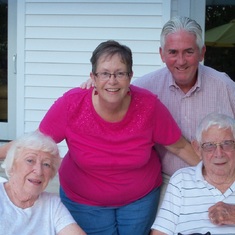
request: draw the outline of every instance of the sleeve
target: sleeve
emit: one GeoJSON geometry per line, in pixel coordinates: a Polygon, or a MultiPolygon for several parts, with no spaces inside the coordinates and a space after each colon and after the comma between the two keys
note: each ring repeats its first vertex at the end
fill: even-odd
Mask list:
{"type": "Polygon", "coordinates": [[[178,141],[182,135],[179,127],[169,111],[163,103],[157,98],[156,100],[155,115],[155,122],[154,141],[157,143],[163,145],[170,145],[178,141]]]}
{"type": "Polygon", "coordinates": [[[61,201],[59,197],[57,197],[57,196],[53,198],[54,210],[53,215],[54,213],[53,220],[54,218],[54,223],[56,234],[57,234],[64,228],[70,224],[75,223],[76,223],[75,221],[68,210],[61,201]]]}
{"type": "Polygon", "coordinates": [[[39,126],[39,130],[43,133],[50,136],[54,139],[54,141],[58,143],[65,139],[65,132],[67,125],[67,109],[66,104],[65,95],[56,100],[55,102],[50,108],[42,120],[39,126]]]}
{"type": "MultiPolygon", "coordinates": [[[[181,193],[179,185],[179,181],[175,179],[175,178],[174,174],[171,178],[169,183],[161,206],[159,210],[156,218],[152,226],[152,229],[155,229],[160,231],[169,235],[171,235],[175,234],[176,226],[178,224],[178,220],[180,211],[181,199],[181,193]]],[[[180,175],[178,173],[177,179],[180,175]]]]}

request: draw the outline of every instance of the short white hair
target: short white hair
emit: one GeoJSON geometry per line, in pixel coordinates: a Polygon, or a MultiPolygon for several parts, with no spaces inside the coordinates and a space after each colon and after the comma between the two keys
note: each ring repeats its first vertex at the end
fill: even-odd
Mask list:
{"type": "Polygon", "coordinates": [[[57,146],[57,145],[52,138],[43,134],[40,131],[36,130],[38,131],[31,132],[24,135],[17,139],[17,140],[13,141],[11,146],[7,153],[6,157],[2,165],[5,169],[5,173],[9,179],[10,175],[15,159],[19,156],[22,151],[22,150],[29,149],[40,151],[50,154],[52,158],[52,166],[53,174],[52,178],[55,176],[59,168],[60,164],[60,157],[59,150],[57,146]]]}
{"type": "Polygon", "coordinates": [[[210,127],[214,126],[218,126],[218,128],[229,129],[230,129],[233,135],[234,138],[235,136],[235,119],[231,117],[224,114],[218,113],[212,113],[210,114],[209,114],[202,119],[196,131],[196,140],[200,143],[202,140],[202,134],[203,132],[208,130],[210,127]]]}

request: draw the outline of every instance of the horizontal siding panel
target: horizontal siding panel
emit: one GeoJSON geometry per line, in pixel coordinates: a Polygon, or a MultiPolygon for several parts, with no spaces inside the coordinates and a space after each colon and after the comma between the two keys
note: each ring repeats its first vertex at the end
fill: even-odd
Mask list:
{"type": "MultiPolygon", "coordinates": [[[[28,110],[48,110],[55,101],[56,99],[47,98],[47,99],[27,98],[25,100],[25,109],[28,110]]],[[[43,92],[43,89],[42,90],[43,92]]]]}
{"type": "Polygon", "coordinates": [[[141,54],[134,54],[133,56],[133,60],[134,66],[155,66],[157,64],[161,63],[161,61],[160,54],[156,53],[148,54],[143,53],[141,54]]]}
{"type": "MultiPolygon", "coordinates": [[[[67,40],[63,39],[27,39],[26,42],[26,54],[28,50],[29,51],[47,51],[70,52],[87,52],[91,55],[93,50],[97,47],[99,43],[103,41],[103,40],[90,39],[86,40],[78,39],[71,39],[67,40]]],[[[159,39],[155,39],[151,38],[153,39],[147,41],[143,40],[118,40],[119,42],[128,46],[131,48],[132,52],[141,53],[143,52],[148,53],[154,53],[158,52],[160,44],[160,43],[159,39]]]]}
{"type": "Polygon", "coordinates": [[[46,38],[67,39],[89,39],[94,38],[102,40],[112,39],[119,40],[150,40],[158,38],[161,31],[161,29],[143,29],[137,28],[139,29],[127,28],[115,28],[115,30],[112,28],[72,28],[74,27],[69,28],[61,27],[62,28],[48,27],[26,27],[26,38],[33,38],[42,39],[46,38]]]}
{"type": "Polygon", "coordinates": [[[30,121],[25,122],[25,124],[24,129],[26,133],[30,132],[34,130],[38,129],[39,125],[41,120],[37,121],[29,122],[30,121]]]}
{"type": "Polygon", "coordinates": [[[41,120],[42,120],[45,115],[47,110],[25,110],[25,118],[24,118],[26,122],[35,122],[35,125],[39,126],[38,125],[41,120]]]}
{"type": "MultiPolygon", "coordinates": [[[[99,2],[106,3],[110,3],[112,1],[114,3],[124,3],[122,4],[129,3],[162,3],[162,0],[104,0],[100,1],[96,0],[41,0],[36,2],[45,3],[77,3],[95,3],[99,2]]],[[[35,3],[35,0],[25,0],[26,3],[35,3]]]]}
{"type": "Polygon", "coordinates": [[[34,98],[49,99],[56,99],[69,90],[67,88],[43,87],[25,87],[25,98],[29,98],[36,99],[34,98]]]}
{"type": "Polygon", "coordinates": [[[93,49],[94,48],[101,42],[100,40],[92,39],[83,40],[79,39],[68,39],[70,40],[62,39],[50,39],[44,38],[46,39],[26,39],[26,50],[33,50],[38,51],[36,50],[41,50],[46,51],[44,50],[57,51],[75,51],[87,52],[91,53],[93,49]]]}
{"type": "Polygon", "coordinates": [[[139,15],[161,15],[162,13],[161,4],[143,2],[137,3],[139,2],[128,3],[130,2],[111,2],[113,1],[105,2],[95,2],[90,2],[92,3],[84,2],[76,2],[74,3],[70,2],[58,3],[60,2],[54,3],[47,2],[43,3],[42,2],[26,3],[26,15],[33,14],[42,15],[46,14],[55,15],[68,15],[66,14],[73,15],[109,15],[113,16],[118,15],[135,15],[137,11],[139,15]]]}
{"type": "Polygon", "coordinates": [[[37,86],[44,87],[42,86],[53,87],[62,87],[69,88],[78,86],[85,80],[83,79],[87,79],[89,75],[85,77],[77,76],[71,76],[53,75],[26,75],[25,78],[25,85],[28,86],[37,86]]]}
{"type": "Polygon", "coordinates": [[[148,65],[149,66],[145,65],[147,66],[137,66],[139,67],[133,66],[134,75],[134,79],[142,76],[153,71],[159,69],[157,68],[161,68],[161,65],[156,65],[152,66],[148,65]]]}
{"type": "MultiPolygon", "coordinates": [[[[79,64],[80,65],[72,64],[53,64],[45,63],[46,64],[39,63],[32,64],[32,62],[30,65],[26,64],[26,69],[25,73],[29,75],[29,74],[34,75],[32,74],[51,75],[65,75],[63,76],[69,75],[76,76],[74,75],[80,76],[85,78],[89,76],[91,68],[89,64],[85,65],[79,64]]],[[[140,71],[143,72],[151,71],[151,69],[155,71],[156,65],[151,65],[147,65],[133,66],[133,70],[137,76],[139,76],[143,74],[142,72],[140,75],[140,71]]],[[[40,85],[40,80],[39,83],[40,85]]]]}
{"type": "Polygon", "coordinates": [[[91,53],[81,52],[72,52],[46,51],[26,51],[25,57],[25,61],[28,62],[32,62],[55,63],[89,63],[91,55],[91,53]]]}
{"type": "Polygon", "coordinates": [[[107,28],[114,27],[112,28],[120,27],[124,28],[128,27],[139,28],[152,28],[156,27],[156,22],[161,22],[161,16],[157,15],[152,16],[146,15],[148,16],[137,16],[135,15],[130,17],[130,15],[126,16],[125,15],[119,16],[113,16],[91,15],[87,16],[79,15],[42,15],[44,16],[38,15],[26,15],[26,27],[37,27],[41,26],[46,27],[82,27],[80,28],[87,27],[98,27],[102,26],[103,28],[107,28]]]}
{"type": "Polygon", "coordinates": [[[41,74],[50,75],[77,75],[88,76],[86,75],[90,73],[90,64],[68,64],[50,63],[27,63],[25,66],[25,74],[36,74],[43,75],[41,74]]]}
{"type": "Polygon", "coordinates": [[[64,143],[58,145],[61,158],[63,158],[67,152],[68,150],[66,143],[62,144],[64,143]]]}
{"type": "MultiPolygon", "coordinates": [[[[37,63],[53,63],[74,64],[88,64],[90,67],[90,71],[91,69],[91,65],[90,60],[91,54],[87,53],[77,52],[45,52],[39,51],[37,52],[33,51],[29,51],[31,52],[26,52],[26,62],[37,63]]],[[[133,60],[135,65],[146,65],[150,63],[143,59],[148,57],[148,60],[153,62],[153,66],[159,58],[159,54],[154,53],[150,54],[140,53],[133,53],[133,60]]]]}

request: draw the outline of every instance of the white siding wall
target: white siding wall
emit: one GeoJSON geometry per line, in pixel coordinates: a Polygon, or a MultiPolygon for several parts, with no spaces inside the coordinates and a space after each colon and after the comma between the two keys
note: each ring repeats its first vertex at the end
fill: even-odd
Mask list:
{"type": "Polygon", "coordinates": [[[17,111],[17,133],[20,134],[36,129],[40,121],[53,102],[66,91],[71,88],[79,85],[89,77],[91,66],[89,61],[92,52],[99,43],[106,40],[111,39],[117,40],[131,48],[133,52],[134,69],[134,77],[136,78],[161,67],[162,63],[158,53],[160,32],[163,24],[170,18],[170,0],[114,0],[110,1],[72,0],[18,0],[18,39],[17,48],[18,58],[17,111]]]}
{"type": "Polygon", "coordinates": [[[195,20],[199,23],[203,30],[204,32],[205,26],[205,16],[206,0],[171,0],[171,16],[181,15],[182,16],[186,16],[191,18],[195,20]]]}

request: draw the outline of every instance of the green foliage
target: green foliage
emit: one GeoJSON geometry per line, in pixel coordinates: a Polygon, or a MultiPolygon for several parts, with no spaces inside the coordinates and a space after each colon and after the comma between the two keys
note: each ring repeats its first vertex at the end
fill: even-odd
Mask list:
{"type": "Polygon", "coordinates": [[[7,11],[8,13],[7,9],[7,5],[6,3],[2,3],[1,5],[0,3],[0,20],[1,24],[0,31],[0,51],[1,53],[7,50],[7,11]]]}
{"type": "MultiPolygon", "coordinates": [[[[234,57],[235,53],[235,47],[229,48],[215,47],[211,47],[207,46],[207,49],[204,62],[205,65],[212,67],[220,71],[225,72],[235,81],[235,61],[234,57]]],[[[225,24],[229,23],[231,20],[235,19],[235,5],[225,5],[227,6],[219,5],[214,5],[212,6],[207,6],[206,9],[206,21],[205,30],[208,30],[215,27],[225,24]]]]}

